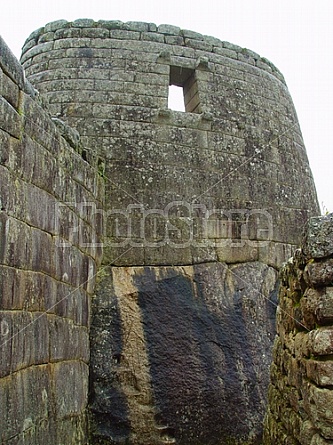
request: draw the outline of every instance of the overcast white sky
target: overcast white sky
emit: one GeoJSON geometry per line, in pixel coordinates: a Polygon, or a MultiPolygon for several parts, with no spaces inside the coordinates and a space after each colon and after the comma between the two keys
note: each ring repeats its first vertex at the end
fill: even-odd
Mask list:
{"type": "Polygon", "coordinates": [[[82,18],[152,22],[158,24],[167,23],[216,37],[255,51],[273,62],[283,73],[295,104],[317,189],[319,201],[322,211],[333,211],[333,196],[332,192],[333,180],[333,88],[331,84],[333,79],[333,0],[164,0],[93,0],[28,0],[9,0],[2,7],[0,19],[0,33],[18,58],[24,42],[31,32],[51,21],[62,19],[71,20],[82,18]]]}

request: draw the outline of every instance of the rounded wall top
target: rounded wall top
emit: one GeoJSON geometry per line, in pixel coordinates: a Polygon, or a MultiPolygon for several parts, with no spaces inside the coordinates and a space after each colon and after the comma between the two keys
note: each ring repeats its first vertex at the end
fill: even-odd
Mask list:
{"type": "Polygon", "coordinates": [[[213,37],[204,35],[190,30],[183,30],[176,26],[162,24],[158,26],[152,23],[138,22],[124,22],[116,20],[103,20],[95,21],[91,19],[78,19],[72,22],[61,20],[51,22],[33,32],[28,38],[25,43],[22,50],[22,58],[29,49],[36,45],[63,38],[65,30],[76,29],[75,37],[106,38],[108,37],[117,38],[117,30],[128,31],[126,38],[130,40],[143,40],[184,46],[204,51],[218,54],[259,68],[273,75],[278,79],[285,84],[284,78],[280,71],[267,59],[250,50],[213,37]]]}

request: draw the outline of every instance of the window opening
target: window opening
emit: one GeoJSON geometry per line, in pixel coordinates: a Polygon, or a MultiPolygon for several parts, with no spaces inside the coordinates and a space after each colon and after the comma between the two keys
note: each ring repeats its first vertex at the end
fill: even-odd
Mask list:
{"type": "Polygon", "coordinates": [[[201,113],[197,81],[194,70],[187,68],[172,66],[170,67],[169,90],[169,94],[168,107],[174,110],[185,111],[191,113],[201,113]]]}
{"type": "Polygon", "coordinates": [[[183,87],[178,86],[174,85],[170,85],[169,88],[168,104],[168,108],[176,111],[180,111],[185,112],[185,105],[184,98],[183,87]]]}

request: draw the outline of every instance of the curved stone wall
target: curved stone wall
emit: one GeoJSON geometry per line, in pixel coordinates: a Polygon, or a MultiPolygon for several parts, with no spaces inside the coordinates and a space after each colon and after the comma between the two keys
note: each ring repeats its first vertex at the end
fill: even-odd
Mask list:
{"type": "Polygon", "coordinates": [[[277,267],[287,258],[300,240],[300,228],[308,217],[319,212],[315,190],[294,107],[282,76],[272,64],[251,51],[193,32],[166,25],[81,19],[73,22],[60,21],[51,23],[33,33],[23,48],[22,60],[28,79],[48,101],[51,113],[67,122],[80,133],[84,148],[83,154],[104,178],[106,191],[104,214],[105,226],[103,266],[100,270],[93,308],[90,336],[91,346],[90,380],[91,444],[126,443],[140,445],[174,443],[179,445],[260,444],[274,329],[274,309],[276,302],[277,267]],[[169,83],[183,88],[186,113],[168,110],[169,83]]]}
{"type": "Polygon", "coordinates": [[[71,23],[64,21],[51,23],[32,34],[23,48],[22,62],[30,81],[50,101],[50,111],[64,119],[79,132],[86,146],[95,148],[88,156],[98,155],[104,159],[103,170],[105,175],[110,212],[107,226],[110,249],[106,246],[105,256],[109,262],[120,265],[190,264],[215,260],[231,262],[261,260],[277,266],[284,258],[289,246],[299,243],[299,228],[310,215],[318,213],[315,191],[294,107],[282,76],[272,64],[251,51],[193,32],[166,25],[157,26],[145,23],[127,23],[81,19],[71,23]],[[168,89],[170,83],[183,85],[184,92],[197,103],[196,112],[175,112],[168,110],[168,89]],[[263,244],[243,242],[239,239],[270,239],[263,244]],[[234,243],[220,240],[236,238],[234,243]]]}

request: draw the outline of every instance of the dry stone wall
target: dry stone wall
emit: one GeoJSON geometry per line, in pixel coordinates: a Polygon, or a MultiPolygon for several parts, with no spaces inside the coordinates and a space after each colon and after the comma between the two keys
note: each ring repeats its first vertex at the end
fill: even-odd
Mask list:
{"type": "Polygon", "coordinates": [[[271,367],[271,382],[269,390],[269,407],[265,420],[265,445],[281,444],[300,445],[324,445],[333,443],[333,362],[332,358],[333,312],[333,214],[323,217],[311,218],[301,248],[281,271],[281,286],[279,292],[279,306],[277,314],[277,326],[278,334],[274,348],[274,361],[271,367]]]}
{"type": "Polygon", "coordinates": [[[81,158],[78,133],[60,121],[51,119],[45,102],[26,79],[22,68],[1,38],[0,43],[0,443],[5,445],[24,444],[78,445],[87,443],[87,425],[86,412],[88,385],[90,302],[101,252],[96,246],[100,230],[95,220],[96,208],[100,208],[103,190],[99,175],[81,158]]]}
{"type": "Polygon", "coordinates": [[[276,298],[277,269],[300,242],[300,228],[308,217],[319,213],[315,190],[296,114],[282,75],[272,64],[255,53],[201,34],[171,26],[145,23],[81,19],[73,22],[61,21],[50,23],[31,34],[24,47],[21,60],[30,81],[49,102],[50,111],[79,132],[86,157],[105,179],[105,222],[103,262],[93,303],[91,331],[90,394],[91,444],[125,443],[139,445],[174,443],[179,445],[260,444],[274,333],[274,305],[276,298]],[[186,112],[175,112],[168,108],[169,84],[183,89],[186,112]]]}

